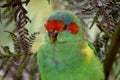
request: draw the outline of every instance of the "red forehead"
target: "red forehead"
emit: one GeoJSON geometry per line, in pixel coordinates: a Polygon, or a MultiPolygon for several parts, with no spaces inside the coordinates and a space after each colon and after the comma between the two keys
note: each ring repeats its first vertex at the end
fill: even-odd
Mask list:
{"type": "MultiPolygon", "coordinates": [[[[59,31],[57,32],[62,32],[64,27],[65,26],[63,21],[52,20],[48,20],[46,23],[45,28],[46,26],[46,30],[50,32],[54,30],[59,31]]],[[[70,31],[72,34],[77,34],[79,31],[79,29],[77,25],[73,22],[72,22],[67,26],[66,30],[70,31]]]]}
{"type": "Polygon", "coordinates": [[[48,20],[46,23],[45,28],[46,26],[47,31],[51,31],[55,30],[59,32],[63,31],[64,23],[63,21],[52,20],[48,20]]]}

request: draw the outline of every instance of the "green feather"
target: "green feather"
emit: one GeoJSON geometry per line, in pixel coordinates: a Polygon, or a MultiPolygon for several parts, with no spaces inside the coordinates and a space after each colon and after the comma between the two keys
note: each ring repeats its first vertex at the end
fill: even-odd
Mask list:
{"type": "Polygon", "coordinates": [[[65,24],[70,24],[70,22],[75,22],[79,27],[80,32],[76,35],[74,35],[67,31],[62,32],[58,34],[58,40],[53,43],[51,43],[49,39],[48,34],[46,34],[44,42],[40,45],[40,47],[38,51],[37,57],[39,69],[41,76],[42,80],[104,80],[104,77],[102,65],[98,59],[94,54],[93,52],[95,52],[95,48],[91,45],[91,43],[86,40],[85,41],[84,34],[82,27],[79,22],[78,18],[73,14],[71,12],[62,11],[54,13],[47,19],[50,20],[63,20],[65,24]],[[88,61],[89,59],[89,63],[88,61]]]}
{"type": "Polygon", "coordinates": [[[88,46],[93,50],[95,55],[98,56],[97,52],[95,48],[92,43],[88,40],[87,39],[88,46]]]}

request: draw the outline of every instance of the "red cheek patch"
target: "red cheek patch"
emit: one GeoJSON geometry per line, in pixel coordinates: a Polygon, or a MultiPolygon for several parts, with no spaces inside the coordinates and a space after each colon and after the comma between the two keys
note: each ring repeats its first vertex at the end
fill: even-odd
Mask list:
{"type": "Polygon", "coordinates": [[[64,25],[63,21],[52,20],[48,20],[46,24],[46,27],[47,31],[51,31],[55,30],[59,32],[62,32],[63,30],[64,25]]]}
{"type": "Polygon", "coordinates": [[[67,26],[67,30],[68,30],[73,34],[77,34],[79,31],[79,29],[77,25],[73,22],[71,22],[70,25],[67,26]]]}

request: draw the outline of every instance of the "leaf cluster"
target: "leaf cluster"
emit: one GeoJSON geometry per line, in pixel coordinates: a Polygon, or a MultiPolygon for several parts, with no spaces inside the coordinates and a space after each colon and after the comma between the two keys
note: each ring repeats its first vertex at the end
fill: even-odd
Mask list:
{"type": "Polygon", "coordinates": [[[2,14],[1,15],[7,16],[4,18],[5,17],[0,17],[1,18],[1,22],[2,24],[2,19],[6,19],[7,20],[6,24],[9,25],[13,20],[15,23],[16,27],[14,32],[12,32],[5,30],[11,37],[13,42],[14,48],[14,52],[11,52],[10,48],[9,50],[9,46],[0,46],[1,51],[0,52],[0,70],[4,72],[3,73],[2,80],[6,77],[10,76],[12,79],[13,80],[22,80],[26,77],[22,75],[26,73],[29,75],[29,80],[33,80],[41,78],[38,75],[38,71],[36,57],[36,53],[33,53],[31,50],[33,44],[36,38],[36,34],[37,35],[40,33],[38,32],[34,32],[33,34],[29,34],[29,32],[25,27],[26,24],[31,21],[27,15],[27,10],[25,8],[29,2],[31,0],[24,0],[26,1],[18,0],[0,0],[1,3],[4,3],[0,5],[1,6],[0,8],[4,8],[4,10],[2,14]],[[9,16],[11,15],[12,17],[9,16]]]}

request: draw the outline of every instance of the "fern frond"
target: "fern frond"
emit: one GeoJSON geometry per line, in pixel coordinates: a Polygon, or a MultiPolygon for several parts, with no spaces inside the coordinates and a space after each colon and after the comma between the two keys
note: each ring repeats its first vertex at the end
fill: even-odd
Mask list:
{"type": "Polygon", "coordinates": [[[5,53],[6,54],[11,54],[12,53],[9,48],[8,46],[1,46],[1,47],[5,53]]]}
{"type": "Polygon", "coordinates": [[[21,76],[20,75],[21,73],[22,75],[22,73],[26,67],[30,58],[30,56],[29,55],[25,56],[27,55],[23,55],[23,59],[20,64],[16,72],[17,77],[21,76]]]}
{"type": "Polygon", "coordinates": [[[31,48],[36,38],[36,35],[40,34],[40,32],[36,32],[32,33],[29,37],[29,44],[31,48]]]}
{"type": "Polygon", "coordinates": [[[13,57],[11,56],[7,62],[5,72],[3,76],[2,75],[2,80],[4,79],[10,70],[13,65],[13,61],[12,63],[13,57]]]}

